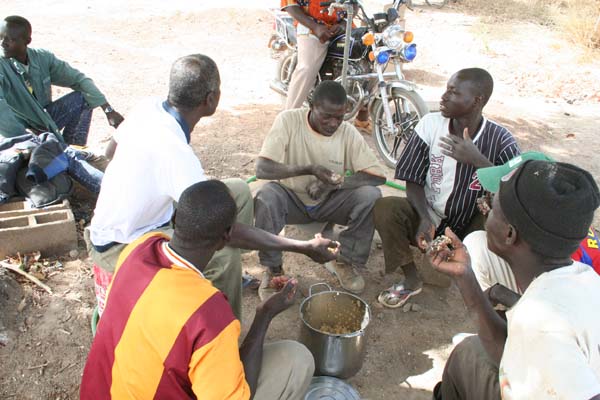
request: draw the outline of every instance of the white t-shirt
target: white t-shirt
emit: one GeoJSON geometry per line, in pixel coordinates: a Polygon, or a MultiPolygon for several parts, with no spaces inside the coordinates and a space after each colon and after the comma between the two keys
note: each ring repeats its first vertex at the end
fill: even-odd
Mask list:
{"type": "Polygon", "coordinates": [[[165,110],[160,99],[147,99],[140,103],[127,117],[119,127],[114,137],[118,144],[114,157],[106,169],[90,229],[92,243],[100,247],[111,242],[129,243],[146,233],[169,222],[174,210],[173,201],[178,201],[182,192],[191,185],[206,179],[201,163],[188,143],[184,132],[176,119],[165,110]]]}
{"type": "Polygon", "coordinates": [[[575,261],[573,264],[542,274],[532,282],[516,305],[507,312],[508,326],[508,336],[500,365],[499,379],[503,400],[553,399],[586,400],[600,393],[600,325],[598,317],[600,309],[600,277],[588,266],[575,261]]]}

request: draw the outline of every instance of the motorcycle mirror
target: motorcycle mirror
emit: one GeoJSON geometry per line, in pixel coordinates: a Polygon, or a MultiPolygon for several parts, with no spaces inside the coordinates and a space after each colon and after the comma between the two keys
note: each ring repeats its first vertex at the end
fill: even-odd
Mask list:
{"type": "Polygon", "coordinates": [[[387,11],[387,19],[388,23],[391,23],[395,21],[399,16],[398,11],[394,8],[389,8],[387,11]]]}

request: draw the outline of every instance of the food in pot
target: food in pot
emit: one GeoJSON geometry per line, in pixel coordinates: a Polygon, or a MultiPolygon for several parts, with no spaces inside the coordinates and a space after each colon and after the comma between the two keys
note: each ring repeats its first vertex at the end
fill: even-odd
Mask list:
{"type": "Polygon", "coordinates": [[[320,331],[329,334],[339,335],[352,333],[360,330],[361,329],[364,316],[364,309],[359,300],[352,300],[350,307],[344,308],[333,305],[328,305],[327,310],[327,321],[325,321],[319,326],[315,327],[320,331]]]}

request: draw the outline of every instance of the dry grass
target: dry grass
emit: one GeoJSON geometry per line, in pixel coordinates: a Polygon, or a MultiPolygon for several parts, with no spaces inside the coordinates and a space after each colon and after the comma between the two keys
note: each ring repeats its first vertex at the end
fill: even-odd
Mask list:
{"type": "Polygon", "coordinates": [[[525,21],[551,26],[564,34],[567,39],[574,43],[590,48],[600,48],[600,0],[465,0],[461,2],[464,11],[482,15],[491,23],[495,23],[512,20],[525,21]]]}

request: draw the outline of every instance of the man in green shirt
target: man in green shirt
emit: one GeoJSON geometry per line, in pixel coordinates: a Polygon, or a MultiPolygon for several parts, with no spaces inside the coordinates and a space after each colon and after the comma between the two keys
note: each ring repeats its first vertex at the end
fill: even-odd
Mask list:
{"type": "Polygon", "coordinates": [[[5,18],[0,28],[0,39],[4,56],[0,58],[0,137],[12,137],[24,134],[28,131],[36,133],[48,131],[52,132],[69,144],[86,145],[93,108],[100,106],[106,114],[109,124],[115,128],[123,121],[123,117],[110,106],[105,97],[95,85],[92,80],[46,50],[29,48],[32,30],[31,25],[25,18],[18,16],[10,16],[5,18]],[[68,87],[74,91],[53,102],[51,90],[52,85],[68,87]]]}

